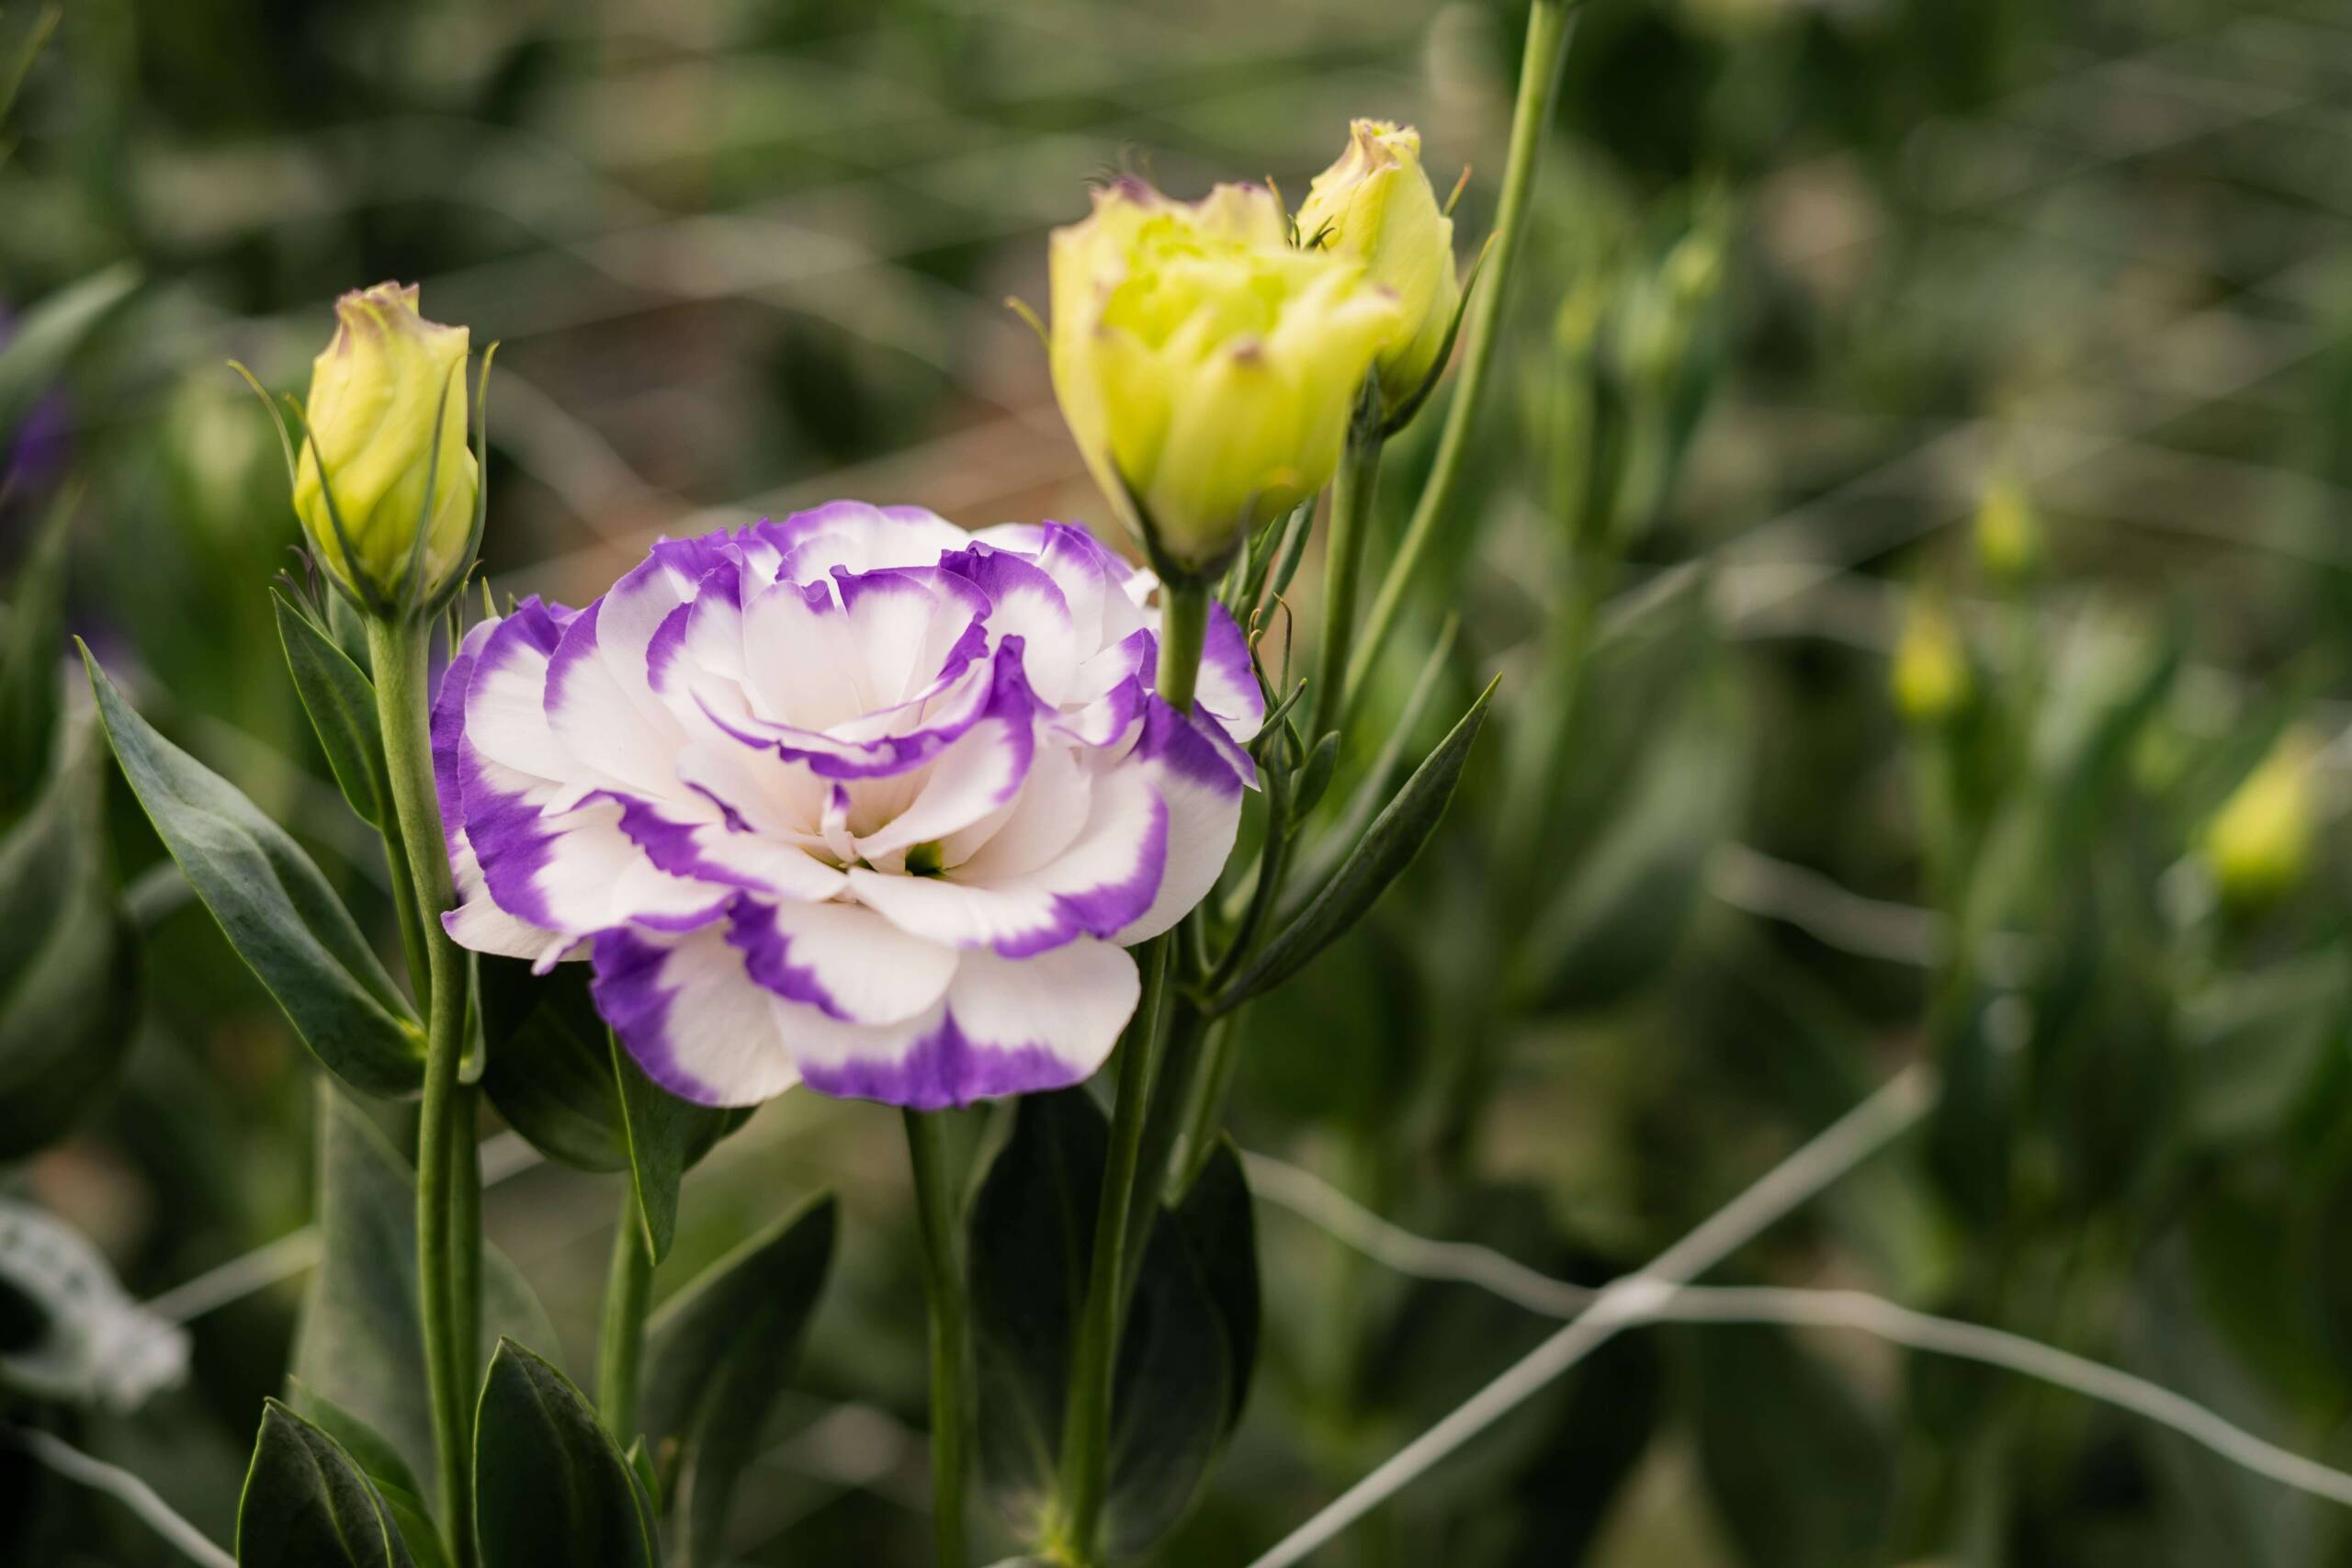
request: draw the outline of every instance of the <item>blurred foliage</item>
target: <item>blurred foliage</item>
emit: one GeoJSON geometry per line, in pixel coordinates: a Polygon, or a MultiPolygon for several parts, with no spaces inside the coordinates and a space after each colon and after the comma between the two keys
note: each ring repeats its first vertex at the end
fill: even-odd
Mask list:
{"type": "MultiPolygon", "coordinates": [[[[1235,1020],[1237,1140],[1307,1166],[1396,1222],[1589,1282],[1639,1265],[1908,1059],[1934,1060],[1945,1089],[1930,1123],[1727,1264],[1726,1279],[1853,1284],[2134,1369],[2324,1462],[2352,1465],[2352,965],[2345,943],[2352,170],[2352,33],[2329,0],[1589,0],[1572,53],[1471,485],[1374,675],[1349,763],[1423,755],[1502,676],[1439,834],[1363,926],[1235,1020]]],[[[346,1106],[321,1119],[311,1058],[177,876],[129,789],[96,779],[52,622],[76,633],[191,764],[236,778],[390,957],[399,942],[381,862],[284,671],[269,582],[295,536],[267,427],[224,359],[295,389],[336,291],[394,276],[500,352],[487,553],[500,589],[585,598],[652,537],[852,491],[959,518],[1105,516],[1051,416],[1041,355],[998,300],[1043,297],[1043,236],[1103,168],[1148,164],[1172,189],[1270,172],[1295,197],[1360,112],[1419,122],[1432,170],[1468,164],[1460,233],[1488,225],[1522,8],[1508,0],[1098,4],[1084,0],[612,0],[601,5],[76,0],[8,93],[37,6],[0,24],[0,1087],[6,1190],[73,1223],[148,1297],[346,1203],[396,1233],[406,1174],[346,1106]],[[14,1020],[33,937],[107,975],[85,1087],[41,1071],[14,1020]]],[[[1826,1337],[1711,1325],[1627,1335],[1341,1540],[1318,1562],[1687,1568],[2352,1562],[2347,1519],[2114,1413],[1991,1372],[1826,1337]]],[[[840,1244],[808,1343],[734,1484],[737,1558],[749,1563],[922,1562],[922,1302],[893,1116],[797,1095],[768,1109],[686,1174],[662,1295],[824,1187],[839,1193],[840,1244]]],[[[1261,1201],[1267,1318],[1247,1405],[1206,1487],[1159,1562],[1242,1562],[1481,1385],[1550,1325],[1465,1287],[1401,1279],[1261,1201]]],[[[197,1317],[192,1382],[132,1416],[0,1403],[135,1471],[223,1541],[264,1395],[288,1395],[279,1438],[357,1451],[321,1399],[415,1447],[414,1391],[286,1384],[298,1289],[279,1283],[197,1317]]],[[[488,1225],[548,1317],[528,1343],[582,1365],[623,1164],[612,1085],[590,1069],[572,1101],[502,1109],[562,1158],[492,1190],[488,1225]]],[[[0,1447],[0,1559],[147,1565],[175,1559],[124,1512],[0,1447]]],[[[1374,570],[1430,462],[1429,417],[1389,449],[1374,570]]],[[[1314,549],[1261,642],[1270,671],[1314,634],[1314,549]]],[[[369,1299],[381,1258],[332,1256],[309,1290],[369,1299]]],[[[345,1365],[311,1321],[297,1368],[345,1365]]],[[[1192,1304],[1215,1292],[1167,1243],[1192,1304]]]]}

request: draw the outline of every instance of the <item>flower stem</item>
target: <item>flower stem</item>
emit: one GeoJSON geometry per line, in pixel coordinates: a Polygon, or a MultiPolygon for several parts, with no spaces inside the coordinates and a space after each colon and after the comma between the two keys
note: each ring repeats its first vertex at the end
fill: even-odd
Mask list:
{"type": "Polygon", "coordinates": [[[1209,614],[1209,586],[1204,582],[1169,581],[1161,588],[1162,619],[1159,639],[1159,656],[1155,686],[1158,694],[1179,713],[1191,713],[1209,614]]]}
{"type": "Polygon", "coordinates": [[[467,1362],[458,1337],[461,1322],[479,1321],[471,1304],[461,1314],[456,1298],[458,1247],[452,1235],[457,1213],[458,1160],[476,1158],[471,1148],[455,1149],[459,1112],[471,1097],[459,1081],[467,1004],[463,956],[440,927],[438,917],[455,903],[434,780],[427,721],[427,625],[369,619],[368,635],[392,804],[416,901],[428,969],[419,987],[427,1013],[427,1044],[416,1165],[419,1301],[427,1386],[450,1562],[466,1568],[475,1561],[467,1362]]]}
{"type": "MultiPolygon", "coordinates": [[[[1118,1054],[1119,1077],[1097,1214],[1088,1284],[1064,1416],[1057,1505],[1049,1530],[1048,1556],[1073,1568],[1091,1568],[1101,1561],[1097,1538],[1107,1486],[1112,1430],[1114,1380],[1126,1300],[1125,1254],[1130,1210],[1136,1200],[1142,1141],[1159,1064],[1169,942],[1155,939],[1143,953],[1142,996],[1118,1054]]],[[[1159,1189],[1155,1181],[1148,1201],[1157,1203],[1159,1189]]]]}
{"type": "Polygon", "coordinates": [[[935,1561],[939,1568],[963,1568],[967,1559],[964,1505],[968,1397],[967,1310],[964,1279],[957,1255],[954,1197],[945,1170],[945,1121],[944,1113],[909,1110],[903,1112],[922,1235],[925,1288],[930,1317],[931,1427],[935,1561]]]}
{"type": "Polygon", "coordinates": [[[1534,0],[1531,12],[1496,226],[1479,291],[1469,306],[1462,367],[1430,473],[1377,595],[1350,664],[1337,721],[1342,725],[1362,696],[1367,679],[1462,478],[1469,437],[1490,378],[1498,325],[1516,260],[1538,156],[1571,29],[1573,0],[1534,0]]]}
{"type": "Polygon", "coordinates": [[[599,1413],[616,1443],[626,1450],[638,1435],[639,1374],[653,1268],[642,1231],[639,1204],[634,1180],[623,1176],[624,1190],[609,1267],[599,1331],[597,1393],[599,1413]]]}
{"type": "Polygon", "coordinates": [[[1350,656],[1370,514],[1375,491],[1383,443],[1376,428],[1377,399],[1352,423],[1333,485],[1328,544],[1323,637],[1312,682],[1313,721],[1307,733],[1310,744],[1344,721],[1342,696],[1350,656]]]}

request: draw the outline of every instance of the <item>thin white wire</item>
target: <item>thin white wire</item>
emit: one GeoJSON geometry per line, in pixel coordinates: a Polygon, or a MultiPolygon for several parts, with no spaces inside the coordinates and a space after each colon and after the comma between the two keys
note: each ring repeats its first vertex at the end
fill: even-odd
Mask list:
{"type": "Polygon", "coordinates": [[[86,1454],[50,1434],[30,1428],[0,1429],[0,1438],[12,1442],[60,1475],[116,1498],[172,1545],[204,1568],[236,1568],[235,1560],[171,1507],[151,1486],[133,1473],[86,1454]]]}
{"type": "MultiPolygon", "coordinates": [[[[321,1254],[319,1227],[312,1222],[161,1292],[144,1303],[147,1309],[171,1322],[185,1324],[299,1274],[316,1264],[321,1254]]],[[[544,1162],[544,1156],[511,1130],[484,1140],[479,1147],[483,1189],[492,1188],[544,1162]]]]}
{"type": "Polygon", "coordinates": [[[1644,1269],[1605,1286],[1574,1313],[1566,1325],[1259,1558],[1248,1568],[1285,1568],[1303,1560],[1568,1370],[1623,1326],[1641,1320],[1676,1290],[1839,1178],[1916,1123],[1934,1099],[1933,1070],[1916,1063],[1784,1160],[1644,1269]]]}
{"type": "MultiPolygon", "coordinates": [[[[1924,1314],[1867,1292],[1842,1289],[1689,1285],[1659,1296],[1646,1311],[1629,1310],[1623,1321],[1773,1325],[1860,1331],[1901,1346],[2015,1371],[2144,1417],[2188,1438],[2233,1463],[2299,1491],[2352,1507],[2352,1477],[2247,1432],[2217,1413],[2160,1384],[2002,1329],[1924,1314]]],[[[1586,1309],[1601,1291],[1549,1277],[1485,1246],[1425,1238],[1398,1227],[1305,1170],[1255,1153],[1243,1155],[1252,1190],[1386,1267],[1413,1277],[1472,1284],[1540,1314],[1567,1318],[1586,1309]]]]}

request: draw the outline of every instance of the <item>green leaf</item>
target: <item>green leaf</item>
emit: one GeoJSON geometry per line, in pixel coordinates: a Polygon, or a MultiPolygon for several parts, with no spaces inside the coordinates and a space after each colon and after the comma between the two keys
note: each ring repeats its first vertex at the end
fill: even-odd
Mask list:
{"type": "Polygon", "coordinates": [[[1748,1325],[1710,1325],[1687,1335],[1700,1456],[1707,1482],[1728,1529],[1751,1562],[1804,1564],[1808,1568],[1868,1568],[1883,1561],[1881,1538],[1894,1484],[1893,1437],[1875,1422],[1841,1379],[1781,1330],[1748,1325]]]}
{"type": "Polygon", "coordinates": [[[631,1466],[575,1387],[549,1363],[510,1339],[501,1339],[491,1363],[476,1416],[476,1525],[482,1568],[653,1568],[660,1561],[652,1508],[631,1466]]]}
{"type": "MultiPolygon", "coordinates": [[[[982,1483],[1017,1529],[1034,1538],[1051,1513],[1069,1373],[1085,1293],[1107,1141],[1104,1116],[1083,1089],[1023,1098],[1013,1111],[1012,1134],[989,1161],[970,1206],[967,1251],[979,1397],[978,1468],[982,1483]]],[[[1218,1307],[1178,1225],[1162,1221],[1152,1229],[1123,1337],[1114,1392],[1111,1472],[1102,1524],[1113,1556],[1139,1554],[1172,1527],[1204,1475],[1225,1430],[1235,1382],[1233,1349],[1218,1307]]]]}
{"type": "Polygon", "coordinates": [[[533,975],[529,961],[482,955],[477,957],[479,1007],[487,1059],[481,1085],[493,1106],[513,1128],[549,1158],[579,1169],[607,1173],[629,1168],[628,1140],[607,1028],[594,1004],[586,964],[561,964],[546,976],[533,975]]]}
{"type": "Polygon", "coordinates": [[[1173,1212],[1176,1229],[1183,1239],[1223,1328],[1228,1348],[1230,1373],[1223,1430],[1229,1433],[1244,1413],[1261,1330],[1261,1295],[1252,1200],[1238,1153],[1229,1136],[1223,1136],[1173,1212]]]}
{"type": "Polygon", "coordinates": [[[89,336],[132,291],[140,280],[137,267],[125,262],[56,289],[24,313],[5,348],[0,348],[0,450],[11,446],[18,428],[43,395],[55,383],[89,336]]]}
{"type": "Polygon", "coordinates": [[[1212,1016],[1287,979],[1351,928],[1415,858],[1442,819],[1496,688],[1491,682],[1444,739],[1431,750],[1306,906],[1207,1006],[1212,1016]]]}
{"type": "Polygon", "coordinates": [[[298,1380],[289,1378],[286,1404],[344,1448],[383,1497],[407,1546],[422,1568],[446,1568],[447,1558],[439,1529],[424,1500],[423,1491],[407,1461],[379,1432],[298,1380]]]}
{"type": "Polygon", "coordinates": [[[56,1141],[85,1117],[109,1089],[133,1040],[140,1011],[139,946],[112,884],[104,847],[99,750],[94,735],[85,732],[72,748],[33,811],[0,841],[0,1161],[22,1156],[56,1141]]]}
{"type": "Polygon", "coordinates": [[[0,824],[5,824],[27,807],[39,793],[52,755],[62,690],[61,660],[65,648],[64,604],[71,507],[61,503],[37,536],[10,586],[5,639],[0,641],[0,824]]]}
{"type": "Polygon", "coordinates": [[[649,1254],[657,1265],[666,1257],[674,1235],[680,1188],[684,1173],[720,1139],[748,1120],[750,1110],[707,1107],[681,1100],[651,1081],[613,1035],[608,1047],[611,1070],[617,1079],[632,1180],[635,1184],[649,1254]]]}
{"type": "Polygon", "coordinates": [[[424,1032],[349,914],[307,854],[233,786],[161,736],[127,702],[85,647],[84,653],[99,712],[120,767],[164,842],[234,948],[281,1006],[303,1042],[328,1069],[361,1092],[384,1096],[414,1094],[422,1086],[424,1032]]]}
{"type": "Polygon", "coordinates": [[[795,1362],[830,1269],[838,1225],[837,1202],[827,1193],[811,1199],[716,1264],[662,1308],[649,1325],[643,1423],[660,1458],[661,1495],[670,1497],[684,1561],[693,1568],[721,1562],[734,1495],[795,1362]]]}
{"type": "Polygon", "coordinates": [[[347,1451],[325,1433],[274,1400],[267,1401],[239,1509],[236,1543],[238,1568],[413,1568],[414,1561],[387,1503],[347,1451]]]}
{"type": "Polygon", "coordinates": [[[2200,1144],[2222,1146],[2261,1142],[2276,1135],[2315,1089],[2342,1043],[2352,1001],[2352,965],[2340,947],[2331,946],[2259,971],[2220,977],[2186,1004],[2181,1021],[2184,1085],[2181,1099],[2186,1131],[2200,1144]]]}
{"type": "Polygon", "coordinates": [[[368,677],[323,629],[274,589],[271,597],[289,672],[338,785],[356,814],[372,826],[381,827],[390,795],[374,690],[368,677]]]}
{"type": "MultiPolygon", "coordinates": [[[[324,1252],[306,1291],[290,1359],[290,1377],[306,1401],[323,1400],[374,1431],[405,1462],[410,1477],[434,1476],[432,1433],[418,1316],[413,1175],[405,1162],[356,1103],[322,1082],[318,1093],[320,1158],[317,1206],[324,1252]]],[[[484,1334],[529,1336],[552,1345],[555,1335],[526,1281],[496,1248],[485,1246],[482,1269],[484,1334]]]]}
{"type": "Polygon", "coordinates": [[[1658,731],[1614,796],[1594,815],[1592,831],[1578,847],[1561,846],[1559,883],[1536,915],[1514,967],[1517,992],[1553,1007],[1596,1007],[1626,996],[1655,976],[1671,957],[1705,889],[1707,865],[1728,829],[1738,801],[1741,772],[1736,706],[1711,682],[1692,682],[1699,689],[1658,719],[1658,731]]]}

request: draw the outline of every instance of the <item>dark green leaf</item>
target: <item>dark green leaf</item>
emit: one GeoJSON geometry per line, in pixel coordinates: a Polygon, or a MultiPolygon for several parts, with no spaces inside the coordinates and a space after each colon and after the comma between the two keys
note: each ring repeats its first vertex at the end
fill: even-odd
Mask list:
{"type": "Polygon", "coordinates": [[[1495,689],[1491,682],[1448,734],[1422,762],[1303,910],[1210,1003],[1211,1013],[1221,1012],[1289,977],[1357,922],[1415,857],[1442,818],[1495,689]]]}
{"type": "Polygon", "coordinates": [[[1364,769],[1342,812],[1301,865],[1292,891],[1283,901],[1281,913],[1285,922],[1296,914],[1311,892],[1329,880],[1349,849],[1362,838],[1388,798],[1415,735],[1446,673],[1459,632],[1459,616],[1449,615],[1401,707],[1397,709],[1372,761],[1364,769]]]}
{"type": "MultiPolygon", "coordinates": [[[[408,1166],[357,1105],[322,1082],[318,1092],[321,1144],[317,1209],[325,1250],[307,1289],[291,1355],[290,1374],[307,1399],[322,1399],[370,1428],[406,1463],[410,1476],[433,1476],[433,1446],[418,1316],[413,1177],[408,1166]]],[[[496,1248],[484,1247],[482,1278],[484,1334],[526,1336],[552,1345],[555,1337],[527,1284],[496,1248]]]]}
{"type": "Polygon", "coordinates": [[[289,671],[337,784],[355,812],[370,825],[381,827],[389,794],[374,689],[368,678],[343,649],[306,615],[273,589],[273,605],[289,671]]]}
{"type": "Polygon", "coordinates": [[[679,1192],[684,1175],[719,1139],[748,1120],[749,1110],[704,1107],[677,1098],[651,1081],[615,1037],[610,1038],[608,1060],[620,1086],[620,1101],[631,1171],[650,1255],[657,1264],[666,1256],[674,1235],[679,1192]]]}
{"type": "Polygon", "coordinates": [[[716,1264],[662,1309],[649,1325],[643,1408],[645,1427],[661,1458],[662,1493],[671,1497],[684,1561],[693,1568],[721,1562],[733,1496],[795,1362],[830,1268],[837,1227],[837,1205],[830,1194],[813,1198],[716,1264]]]}
{"type": "Polygon", "coordinates": [[[386,1438],[363,1421],[297,1379],[288,1379],[287,1404],[340,1444],[363,1471],[383,1498],[420,1568],[447,1568],[447,1555],[439,1528],[424,1500],[424,1490],[406,1461],[386,1438]]]}
{"type": "MultiPolygon", "coordinates": [[[[38,536],[9,587],[5,637],[0,640],[0,826],[11,820],[38,796],[54,749],[62,686],[62,660],[66,647],[64,626],[65,579],[72,512],[62,503],[38,536]]],[[[6,452],[6,441],[0,437],[0,454],[6,452]]]]}
{"type": "Polygon", "coordinates": [[[1804,1564],[1806,1568],[1862,1568],[1881,1562],[1881,1535],[1894,1486],[1894,1444],[1840,1378],[1781,1330],[1747,1325],[1710,1325],[1687,1335],[1700,1455],[1708,1483],[1725,1525],[1751,1563],[1804,1564]]]}
{"type": "Polygon", "coordinates": [[[324,1432],[273,1400],[267,1402],[239,1509],[236,1547],[239,1568],[413,1568],[413,1561],[387,1503],[347,1451],[324,1432]]]}
{"type": "Polygon", "coordinates": [[[2228,1145],[2266,1140],[2276,1134],[2315,1087],[2343,1037],[2352,999],[2352,968],[2341,948],[2332,946],[2256,973],[2222,977],[2188,1003],[2182,1020],[2183,1111],[2188,1132],[2201,1144],[2228,1145]]]}
{"type": "Polygon", "coordinates": [[[477,960],[479,1008],[487,1055],[481,1087],[494,1107],[514,1129],[548,1157],[576,1168],[605,1173],[629,1168],[628,1137],[607,1027],[594,1008],[586,964],[560,964],[546,976],[535,976],[527,960],[480,955],[477,960]]]}
{"type": "Polygon", "coordinates": [[[500,1340],[481,1395],[476,1428],[476,1511],[482,1568],[652,1568],[660,1562],[652,1509],[630,1465],[574,1386],[547,1361],[510,1339],[500,1340]]]}
{"type": "Polygon", "coordinates": [[[1261,1334],[1261,1297],[1253,1201],[1237,1149],[1229,1137],[1222,1137],[1173,1213],[1176,1228],[1185,1243],[1225,1332],[1229,1352],[1230,1375],[1224,1430],[1229,1432],[1238,1423],[1246,1404],[1261,1334]]]}
{"type": "Polygon", "coordinates": [[[0,355],[0,450],[11,446],[17,429],[45,392],[59,379],[79,347],[139,284],[138,268],[127,263],[113,266],[57,289],[27,310],[0,355]]]}
{"type": "Polygon", "coordinates": [[[85,732],[74,742],[33,812],[0,840],[0,1161],[25,1156],[62,1137],[107,1091],[130,1046],[139,1016],[139,948],[111,882],[102,841],[100,755],[95,734],[85,732]]]}
{"type": "Polygon", "coordinates": [[[1595,1006],[1622,997],[1651,977],[1671,956],[1704,889],[1707,866],[1728,829],[1740,788],[1734,712],[1727,702],[1700,700],[1697,695],[1659,718],[1659,733],[1583,843],[1562,861],[1559,884],[1537,916],[1518,961],[1521,991],[1553,1006],[1595,1006]]]}
{"type": "MultiPolygon", "coordinates": [[[[1023,1098],[1014,1110],[1012,1134],[989,1163],[970,1206],[967,1251],[979,1397],[978,1469],[984,1484],[1017,1529],[1032,1536],[1051,1511],[1069,1371],[1085,1293],[1107,1140],[1103,1115],[1082,1089],[1023,1098]]],[[[1172,1527],[1208,1469],[1232,1404],[1232,1352],[1219,1310],[1176,1224],[1155,1225],[1138,1274],[1114,1380],[1111,1473],[1103,1523],[1113,1556],[1138,1554],[1172,1527]]]]}
{"type": "Polygon", "coordinates": [[[100,713],[119,765],[164,842],[234,948],[279,1002],[300,1037],[322,1064],[358,1090],[375,1095],[406,1095],[422,1087],[424,1032],[351,917],[304,851],[230,784],[165,739],[138,715],[85,649],[84,653],[100,713]]]}
{"type": "MultiPolygon", "coordinates": [[[[2018,1042],[1997,1039],[2000,1001],[1996,994],[1984,990],[1973,996],[1951,1024],[1940,1029],[1938,1055],[1944,1086],[1929,1118],[1926,1153],[1928,1168],[1960,1216],[1983,1231],[1996,1227],[2007,1212],[2017,1115],[2018,1042]]],[[[2021,1004],[2012,1001],[2007,1005],[2013,1013],[2021,1004]]]]}

